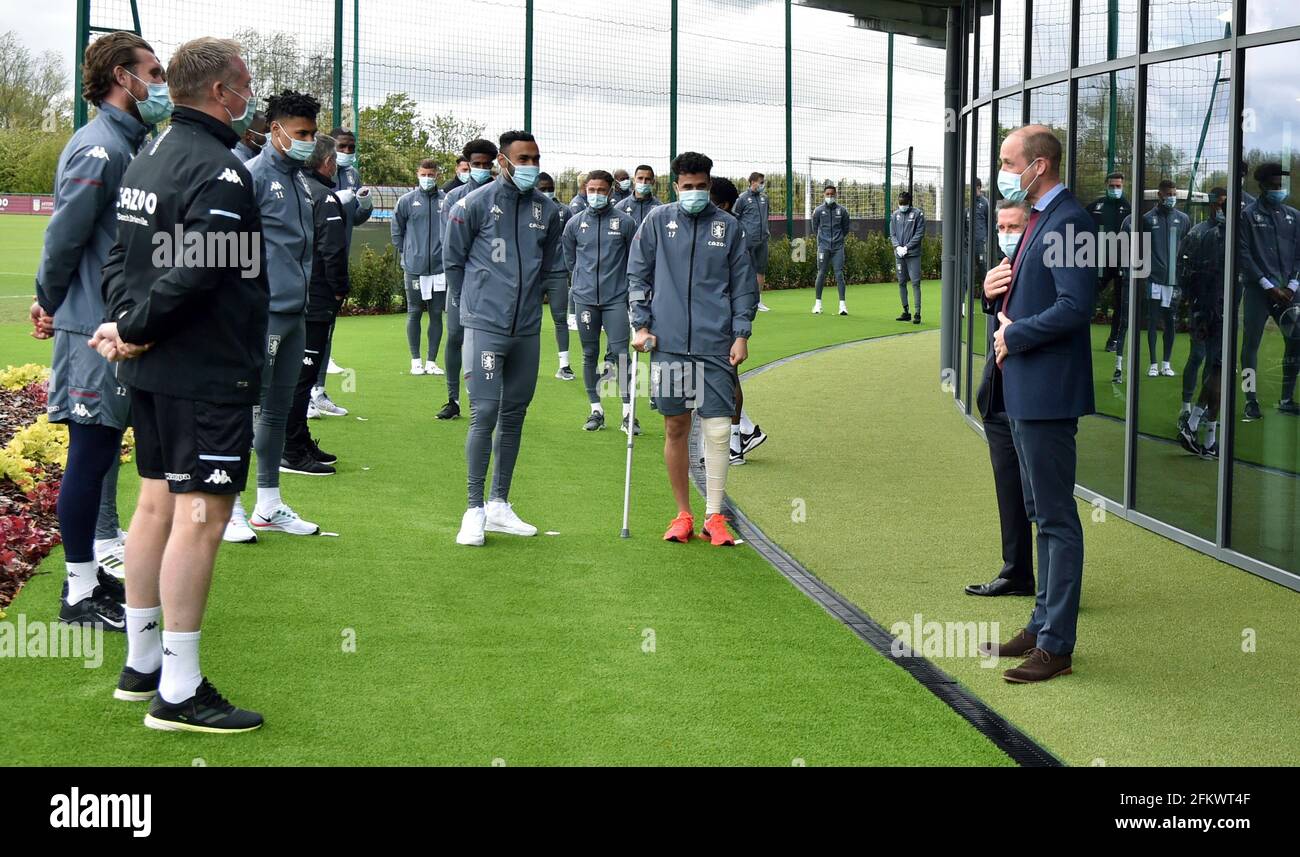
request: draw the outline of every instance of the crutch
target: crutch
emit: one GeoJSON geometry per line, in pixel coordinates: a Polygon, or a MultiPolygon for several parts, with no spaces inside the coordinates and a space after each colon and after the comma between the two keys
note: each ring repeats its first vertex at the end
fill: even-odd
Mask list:
{"type": "Polygon", "coordinates": [[[632,352],[633,356],[631,368],[630,391],[630,409],[627,424],[627,438],[625,479],[622,526],[620,537],[625,539],[630,538],[629,521],[630,493],[633,451],[636,420],[636,401],[637,395],[636,388],[638,373],[638,360],[639,352],[634,346],[632,352]]]}

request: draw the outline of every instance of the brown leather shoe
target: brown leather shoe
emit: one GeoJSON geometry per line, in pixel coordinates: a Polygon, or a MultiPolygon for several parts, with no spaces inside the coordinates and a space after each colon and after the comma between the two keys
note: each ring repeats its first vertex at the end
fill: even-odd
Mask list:
{"type": "Polygon", "coordinates": [[[1029,651],[1023,663],[1019,666],[1004,672],[1004,680],[1013,683],[1032,683],[1046,681],[1055,677],[1072,674],[1072,661],[1070,655],[1055,655],[1036,647],[1029,651]]]}
{"type": "Polygon", "coordinates": [[[987,657],[1024,657],[1036,646],[1036,636],[1022,629],[1008,641],[997,645],[997,651],[993,652],[994,646],[986,643],[980,645],[980,653],[987,657]]]}

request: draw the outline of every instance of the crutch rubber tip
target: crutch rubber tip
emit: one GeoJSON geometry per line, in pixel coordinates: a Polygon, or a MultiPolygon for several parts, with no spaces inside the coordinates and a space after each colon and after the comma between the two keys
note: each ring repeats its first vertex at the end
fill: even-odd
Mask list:
{"type": "Polygon", "coordinates": [[[624,538],[625,539],[630,538],[630,533],[629,529],[622,529],[620,534],[620,538],[624,538]]]}

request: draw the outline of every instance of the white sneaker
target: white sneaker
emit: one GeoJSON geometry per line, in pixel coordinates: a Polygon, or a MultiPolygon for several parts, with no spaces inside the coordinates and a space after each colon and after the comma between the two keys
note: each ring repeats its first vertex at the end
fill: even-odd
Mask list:
{"type": "Polygon", "coordinates": [[[847,310],[846,303],[843,301],[839,301],[839,315],[844,316],[848,316],[847,310]]]}
{"type": "Polygon", "coordinates": [[[307,419],[317,419],[321,417],[321,412],[315,403],[309,400],[307,407],[306,415],[307,419]]]}
{"type": "Polygon", "coordinates": [[[491,500],[486,505],[486,531],[523,536],[534,536],[537,531],[536,527],[521,520],[513,510],[509,503],[501,500],[491,500]]]}
{"type": "Polygon", "coordinates": [[[236,498],[230,519],[226,526],[223,536],[224,542],[253,544],[257,542],[257,535],[249,526],[248,520],[240,499],[236,498]]]}
{"type": "Polygon", "coordinates": [[[125,545],[124,540],[121,535],[96,546],[96,560],[100,568],[120,580],[125,579],[125,568],[124,557],[125,545]]]}
{"type": "Polygon", "coordinates": [[[410,375],[421,375],[425,374],[424,363],[418,358],[413,358],[411,361],[410,375]]]}
{"type": "Polygon", "coordinates": [[[424,365],[425,374],[435,375],[440,376],[445,374],[444,370],[439,367],[434,360],[427,360],[424,365]]]}
{"type": "Polygon", "coordinates": [[[327,374],[332,375],[345,373],[345,369],[337,365],[331,356],[328,362],[327,369],[327,374]]]}
{"type": "Polygon", "coordinates": [[[335,404],[323,389],[318,392],[314,393],[310,401],[310,405],[315,407],[318,412],[323,415],[334,416],[344,416],[349,413],[347,409],[335,404]]]}
{"type": "Polygon", "coordinates": [[[814,314],[822,314],[822,303],[820,300],[816,300],[813,307],[812,312],[814,314]]]}
{"type": "Polygon", "coordinates": [[[470,546],[482,546],[485,541],[485,509],[481,507],[474,507],[467,510],[463,517],[461,527],[455,540],[458,544],[470,546]]]}
{"type": "Polygon", "coordinates": [[[757,305],[757,311],[764,312],[770,311],[770,308],[767,306],[760,300],[757,305]]]}
{"type": "Polygon", "coordinates": [[[282,502],[267,517],[255,511],[249,523],[254,531],[261,532],[281,532],[294,535],[317,535],[320,531],[319,525],[301,519],[299,515],[286,504],[282,502]]]}
{"type": "Polygon", "coordinates": [[[1149,377],[1156,377],[1160,374],[1159,365],[1155,363],[1152,363],[1149,368],[1148,373],[1147,373],[1149,377]]]}
{"type": "Polygon", "coordinates": [[[1161,370],[1161,374],[1168,377],[1173,377],[1177,375],[1175,371],[1168,362],[1164,362],[1161,370]]]}

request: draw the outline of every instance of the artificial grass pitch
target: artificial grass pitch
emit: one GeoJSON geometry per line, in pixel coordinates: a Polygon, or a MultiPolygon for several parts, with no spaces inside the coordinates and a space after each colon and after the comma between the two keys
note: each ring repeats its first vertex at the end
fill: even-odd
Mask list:
{"type": "MultiPolygon", "coordinates": [[[[549,318],[543,322],[541,378],[528,418],[511,498],[522,517],[555,534],[523,539],[489,534],[485,548],[463,548],[453,542],[465,506],[464,419],[442,424],[432,417],[446,397],[443,377],[410,377],[402,316],[343,319],[334,340],[337,362],[355,370],[355,392],[345,393],[332,376],[330,394],[352,414],[310,423],[322,446],[340,456],[339,474],[325,479],[283,476],[284,498],[338,538],[266,535],[257,546],[222,545],[203,637],[203,669],[236,704],[262,711],[268,724],[257,733],[227,737],[163,734],[142,727],[143,705],[116,701],[110,695],[125,652],[121,635],[108,635],[103,666],[89,670],[73,659],[0,659],[6,764],[191,765],[461,764],[755,764],[1010,765],[1009,759],[927,691],[789,585],[751,549],[665,544],[659,539],[674,510],[662,464],[662,422],[641,403],[630,540],[619,540],[625,440],[618,431],[582,432],[587,407],[580,383],[555,381],[555,345],[549,318]]],[[[810,292],[770,293],[754,339],[755,361],[832,342],[895,331],[895,286],[854,287],[848,317],[808,315],[810,292]]],[[[62,578],[62,551],[55,551],[9,609],[7,619],[53,620],[62,578]]],[[[3,362],[42,360],[48,346],[27,339],[24,324],[0,325],[3,362]]],[[[130,465],[122,471],[120,507],[127,519],[138,482],[130,465]]],[[[755,396],[749,403],[763,421],[788,405],[755,396]]]]}
{"type": "MultiPolygon", "coordinates": [[[[925,334],[858,344],[793,361],[744,381],[747,398],[781,407],[754,409],[771,438],[744,468],[733,469],[727,487],[732,498],[769,536],[888,629],[898,622],[999,622],[1004,640],[1025,625],[1033,601],[1028,598],[978,598],[963,594],[964,585],[991,580],[1001,567],[998,513],[987,449],[932,378],[938,337],[925,334]],[[807,514],[794,521],[789,510],[798,499],[807,514]]],[[[973,690],[985,703],[1072,765],[1292,765],[1300,763],[1300,749],[1277,736],[1293,720],[1300,687],[1293,654],[1300,648],[1296,593],[1174,543],[1113,515],[1095,516],[1090,505],[1079,503],[1085,538],[1085,568],[1074,674],[1036,686],[1005,684],[1000,672],[1018,662],[1004,659],[995,670],[976,657],[938,657],[936,664],[973,690]]],[[[1088,454],[1080,431],[1080,457],[1088,454]]]]}

